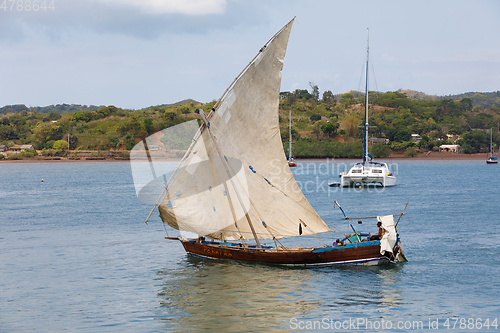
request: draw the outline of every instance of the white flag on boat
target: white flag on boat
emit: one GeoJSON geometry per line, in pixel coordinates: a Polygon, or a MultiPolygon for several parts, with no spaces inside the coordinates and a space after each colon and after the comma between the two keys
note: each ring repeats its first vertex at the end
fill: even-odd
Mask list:
{"type": "Polygon", "coordinates": [[[394,221],[393,215],[389,215],[385,216],[378,216],[377,219],[382,225],[383,230],[384,228],[384,233],[381,240],[380,253],[383,255],[385,251],[392,253],[397,240],[397,234],[394,221]]]}

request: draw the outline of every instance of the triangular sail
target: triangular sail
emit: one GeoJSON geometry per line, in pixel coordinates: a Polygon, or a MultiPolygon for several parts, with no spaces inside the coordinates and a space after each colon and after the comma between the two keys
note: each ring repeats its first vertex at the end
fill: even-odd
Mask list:
{"type": "Polygon", "coordinates": [[[253,239],[254,231],[258,238],[285,237],[303,235],[331,231],[308,202],[299,188],[289,168],[282,146],[279,125],[279,97],[281,76],[292,20],[262,48],[259,54],[225,95],[223,100],[207,117],[208,125],[202,125],[202,130],[180,169],[170,185],[159,209],[162,220],[177,229],[187,231],[217,239],[253,239]]]}

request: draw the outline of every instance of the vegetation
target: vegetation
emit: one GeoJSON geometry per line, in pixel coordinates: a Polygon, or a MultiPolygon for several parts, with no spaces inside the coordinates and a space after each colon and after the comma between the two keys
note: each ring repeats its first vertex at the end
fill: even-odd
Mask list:
{"type": "Polygon", "coordinates": [[[68,112],[73,113],[71,112],[84,111],[94,111],[100,107],[92,105],[91,106],[81,105],[70,105],[66,104],[54,105],[43,107],[32,107],[28,108],[25,104],[19,104],[17,105],[8,105],[0,108],[0,114],[21,112],[24,111],[42,113],[53,113],[60,114],[68,112]]]}
{"type": "Polygon", "coordinates": [[[192,103],[174,106],[153,107],[141,110],[124,110],[113,106],[101,107],[93,111],[86,110],[73,112],[55,113],[47,113],[29,112],[25,110],[0,116],[0,143],[10,146],[17,144],[31,144],[38,150],[47,151],[52,149],[56,151],[77,150],[131,150],[136,143],[157,131],[199,117],[195,112],[199,107],[207,111],[211,109],[214,103],[200,104],[192,103]]]}
{"type": "MultiPolygon", "coordinates": [[[[85,106],[65,104],[47,107],[29,108],[23,105],[6,106],[0,109],[0,143],[10,147],[16,144],[31,144],[45,156],[54,156],[77,150],[130,150],[140,141],[157,131],[200,117],[196,110],[201,109],[208,112],[215,102],[203,103],[189,100],[172,105],[153,106],[139,110],[128,110],[110,106],[85,106]]],[[[495,145],[499,143],[498,125],[500,121],[500,92],[483,94],[479,93],[464,94],[459,97],[439,98],[409,91],[370,92],[370,135],[376,138],[388,139],[389,143],[380,142],[370,145],[370,153],[375,157],[385,157],[396,151],[411,157],[423,151],[432,150],[442,144],[459,143],[466,154],[484,151],[488,146],[490,134],[485,131],[492,128],[495,145]],[[412,140],[412,134],[421,135],[419,144],[412,140]]],[[[327,90],[321,96],[317,85],[310,83],[311,91],[303,89],[280,93],[280,127],[284,146],[288,141],[288,115],[291,110],[293,151],[296,157],[337,157],[360,158],[362,154],[362,130],[364,114],[364,95],[357,91],[336,95],[327,90]]],[[[24,157],[11,155],[13,159],[24,157]]],[[[77,153],[69,153],[75,158],[77,153]]]]}
{"type": "MultiPolygon", "coordinates": [[[[434,150],[442,144],[461,144],[464,153],[475,153],[486,150],[489,143],[489,135],[485,132],[493,128],[494,147],[500,140],[498,130],[500,119],[500,92],[492,93],[474,93],[462,94],[460,99],[453,96],[446,98],[427,95],[411,91],[382,92],[369,92],[370,135],[377,138],[388,139],[388,144],[380,142],[370,146],[372,156],[377,157],[389,156],[391,152],[399,152],[407,156],[414,156],[423,151],[434,150]],[[418,134],[421,139],[418,143],[412,140],[412,134],[418,134]]],[[[362,142],[362,131],[364,115],[364,94],[356,91],[335,95],[328,91],[323,94],[323,99],[315,99],[313,95],[306,90],[297,89],[293,92],[281,92],[280,114],[282,134],[286,132],[288,112],[292,110],[292,135],[294,143],[294,156],[299,157],[361,157],[363,148],[356,148],[356,143],[362,142]]]]}
{"type": "Polygon", "coordinates": [[[13,154],[8,156],[8,159],[11,160],[17,160],[22,159],[25,157],[32,157],[37,156],[37,152],[35,150],[31,149],[27,149],[22,152],[13,154]]]}

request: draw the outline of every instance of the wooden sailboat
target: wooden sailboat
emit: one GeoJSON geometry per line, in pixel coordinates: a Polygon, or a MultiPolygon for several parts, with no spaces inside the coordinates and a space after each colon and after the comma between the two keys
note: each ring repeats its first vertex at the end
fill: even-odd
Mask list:
{"type": "Polygon", "coordinates": [[[294,160],[292,153],[292,143],[291,124],[291,109],[289,112],[289,140],[288,159],[288,163],[289,167],[296,167],[297,165],[294,160]]]}
{"type": "Polygon", "coordinates": [[[492,129],[490,129],[490,141],[488,149],[488,154],[486,162],[488,164],[498,164],[498,159],[495,157],[491,155],[493,155],[492,148],[492,129]]]}
{"type": "Polygon", "coordinates": [[[238,260],[273,264],[310,266],[338,264],[374,264],[403,261],[401,244],[392,215],[379,217],[387,231],[382,240],[368,240],[369,235],[354,231],[332,246],[326,245],[314,247],[286,247],[280,244],[281,238],[308,236],[333,232],[311,206],[299,188],[291,172],[283,150],[279,127],[278,107],[281,76],[292,20],[270,39],[230,86],[208,114],[200,110],[203,122],[186,153],[164,189],[165,195],[159,207],[160,216],[163,222],[178,230],[193,233],[200,237],[190,239],[183,236],[166,238],[180,241],[188,254],[205,258],[238,260]],[[271,240],[276,246],[264,246],[261,240],[271,240]]]}

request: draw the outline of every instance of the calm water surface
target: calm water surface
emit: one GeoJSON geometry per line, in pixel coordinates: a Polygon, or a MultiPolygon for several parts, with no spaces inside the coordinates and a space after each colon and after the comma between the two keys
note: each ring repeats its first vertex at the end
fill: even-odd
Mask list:
{"type": "MultiPolygon", "coordinates": [[[[393,331],[409,331],[413,329],[396,328],[396,323],[424,323],[423,331],[429,330],[429,321],[438,320],[438,329],[448,331],[444,325],[448,317],[451,325],[462,318],[475,321],[466,331],[489,331],[484,327],[477,329],[476,321],[500,319],[500,233],[499,225],[500,166],[487,166],[484,161],[398,161],[398,186],[381,190],[327,188],[327,181],[337,181],[343,163],[301,162],[294,172],[311,204],[327,222],[344,231],[349,230],[332,201],[337,199],[349,216],[363,216],[401,212],[408,200],[407,216],[403,217],[398,227],[409,262],[392,267],[337,267],[296,269],[222,261],[203,260],[187,257],[179,243],[164,240],[165,232],[156,213],[148,226],[143,223],[151,207],[140,203],[136,197],[129,164],[124,162],[72,163],[0,163],[0,332],[49,332],[68,331],[105,332],[128,331],[132,332],[197,331],[229,332],[298,331],[303,327],[312,331],[335,330],[335,323],[355,322],[376,325],[366,331],[384,331],[381,322],[391,322],[393,331]]],[[[375,222],[365,221],[360,229],[376,233],[375,222]]],[[[337,236],[327,235],[328,243],[337,236]]]]}

